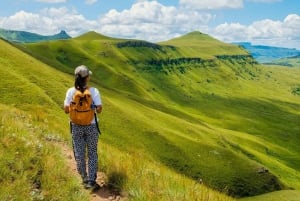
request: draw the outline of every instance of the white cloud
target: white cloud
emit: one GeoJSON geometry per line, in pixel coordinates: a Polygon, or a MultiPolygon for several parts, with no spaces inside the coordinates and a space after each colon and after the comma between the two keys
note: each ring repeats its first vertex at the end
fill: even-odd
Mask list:
{"type": "Polygon", "coordinates": [[[203,10],[207,9],[211,10],[220,9],[236,9],[243,8],[244,4],[244,1],[254,2],[261,3],[266,3],[279,2],[283,0],[179,0],[179,4],[184,7],[191,9],[196,9],[203,10]]]}
{"type": "Polygon", "coordinates": [[[40,11],[40,13],[31,13],[23,11],[18,12],[12,16],[8,17],[0,18],[0,27],[7,29],[28,31],[44,35],[49,35],[57,33],[61,30],[66,30],[70,35],[74,36],[89,30],[94,30],[97,25],[97,21],[90,21],[84,18],[84,16],[79,14],[74,10],[71,11],[64,7],[59,8],[47,8],[40,11]]]}
{"type": "Polygon", "coordinates": [[[38,14],[30,13],[28,13],[24,11],[19,11],[19,12],[12,16],[3,18],[0,19],[0,23],[1,27],[9,29],[24,30],[29,30],[37,25],[42,25],[39,23],[37,23],[41,20],[38,14]]]}
{"type": "Polygon", "coordinates": [[[243,0],[179,0],[180,5],[184,6],[188,8],[199,9],[219,9],[228,8],[232,9],[241,8],[243,7],[243,0]]]}
{"type": "Polygon", "coordinates": [[[98,31],[104,33],[111,35],[120,36],[131,38],[137,38],[154,41],[164,40],[197,29],[207,29],[207,24],[213,17],[211,14],[203,12],[189,11],[184,10],[171,6],[164,6],[156,1],[138,1],[128,10],[124,10],[120,12],[116,10],[111,10],[99,20],[101,25],[98,31]]]}
{"type": "Polygon", "coordinates": [[[68,0],[36,0],[37,2],[48,3],[64,3],[68,0]]]}
{"type": "Polygon", "coordinates": [[[85,3],[89,5],[95,4],[98,0],[85,0],[85,3]]]}
{"type": "Polygon", "coordinates": [[[0,17],[0,28],[28,31],[44,35],[49,35],[57,33],[62,29],[72,36],[77,36],[85,32],[93,30],[106,35],[114,37],[142,39],[154,42],[167,40],[196,30],[206,33],[222,41],[227,42],[247,41],[256,44],[261,44],[288,47],[292,47],[300,49],[300,18],[299,14],[290,14],[284,19],[277,21],[267,19],[254,22],[249,25],[245,25],[238,23],[224,23],[212,28],[207,25],[216,17],[207,12],[191,9],[184,7],[165,6],[155,1],[138,0],[131,8],[123,11],[111,10],[104,15],[98,20],[89,20],[75,10],[71,10],[65,7],[57,8],[46,8],[37,13],[33,13],[24,11],[20,11],[9,17],[0,17]]]}
{"type": "Polygon", "coordinates": [[[282,21],[275,21],[268,19],[263,20],[254,22],[249,26],[243,25],[236,23],[225,23],[218,26],[211,30],[210,29],[210,34],[223,41],[232,42],[248,41],[257,44],[262,44],[274,46],[278,46],[296,48],[300,49],[300,37],[299,39],[300,31],[300,16],[296,14],[290,14],[282,21]]]}
{"type": "Polygon", "coordinates": [[[300,16],[296,14],[292,14],[288,15],[284,20],[283,23],[286,29],[289,29],[296,33],[296,34],[300,35],[300,16]]]}
{"type": "Polygon", "coordinates": [[[283,0],[247,0],[251,2],[264,3],[269,3],[276,2],[280,2],[283,0]]]}

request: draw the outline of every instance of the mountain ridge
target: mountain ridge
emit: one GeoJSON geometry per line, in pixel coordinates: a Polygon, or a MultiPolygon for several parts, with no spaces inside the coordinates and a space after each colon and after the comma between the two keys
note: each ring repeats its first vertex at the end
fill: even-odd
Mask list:
{"type": "MultiPolygon", "coordinates": [[[[253,45],[249,42],[236,42],[231,44],[239,45],[244,48],[260,63],[271,63],[276,60],[283,58],[294,57],[300,55],[300,51],[294,48],[287,48],[270,46],[262,45],[253,45]]],[[[7,30],[0,28],[0,37],[10,41],[17,42],[38,42],[50,40],[65,39],[72,38],[63,30],[61,30],[60,33],[50,36],[44,36],[37,34],[25,31],[7,30]]],[[[159,42],[156,44],[171,44],[176,46],[177,44],[181,46],[185,45],[187,40],[191,41],[186,46],[196,45],[195,41],[204,40],[212,42],[208,46],[204,46],[201,48],[207,48],[209,52],[209,46],[214,45],[214,42],[221,42],[216,39],[212,37],[207,34],[202,33],[198,31],[193,31],[172,39],[165,41],[159,42]]],[[[117,39],[98,33],[94,31],[90,31],[76,37],[74,38],[81,39],[85,38],[102,39],[117,39]]],[[[118,38],[120,40],[130,40],[126,39],[118,38]]],[[[141,41],[137,39],[133,40],[141,41]]]]}
{"type": "Polygon", "coordinates": [[[98,33],[94,31],[90,31],[85,33],[84,33],[74,38],[74,39],[83,40],[94,40],[109,39],[113,39],[112,37],[106,36],[102,34],[98,33]]]}
{"type": "Polygon", "coordinates": [[[295,48],[288,48],[271,46],[261,45],[253,45],[249,42],[236,42],[238,43],[233,43],[241,46],[248,50],[251,55],[258,61],[261,63],[270,63],[274,61],[279,59],[284,58],[299,56],[300,54],[300,50],[298,50],[295,48]]]}
{"type": "Polygon", "coordinates": [[[25,42],[23,43],[37,42],[50,40],[67,39],[72,38],[63,30],[62,30],[57,34],[46,36],[41,35],[29,32],[24,31],[8,30],[0,28],[0,37],[1,37],[9,41],[16,42],[25,42]]]}

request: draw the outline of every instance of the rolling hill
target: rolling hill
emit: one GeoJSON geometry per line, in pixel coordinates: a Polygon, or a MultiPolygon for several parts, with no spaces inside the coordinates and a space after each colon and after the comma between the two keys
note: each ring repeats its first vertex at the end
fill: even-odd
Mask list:
{"type": "Polygon", "coordinates": [[[276,65],[290,67],[300,67],[300,55],[296,56],[290,57],[278,59],[277,60],[273,60],[272,62],[266,64],[269,65],[276,65]]]}
{"type": "MultiPolygon", "coordinates": [[[[2,78],[1,86],[0,111],[1,126],[0,137],[0,200],[75,200],[82,201],[92,199],[88,191],[83,190],[80,184],[80,179],[71,174],[66,161],[67,156],[63,155],[60,144],[66,144],[71,148],[68,120],[62,109],[62,105],[66,89],[73,84],[73,76],[60,72],[28,55],[22,52],[6,41],[0,40],[0,74],[2,78]]],[[[219,200],[234,201],[230,197],[208,188],[192,180],[173,171],[151,158],[148,153],[144,153],[139,150],[125,151],[120,147],[114,148],[104,137],[114,133],[105,128],[108,121],[111,125],[115,119],[119,124],[121,116],[114,115],[123,111],[116,104],[121,96],[115,91],[102,88],[103,97],[107,111],[103,113],[102,129],[105,133],[100,142],[101,152],[99,153],[100,159],[100,169],[107,174],[109,184],[126,192],[127,196],[132,200],[186,199],[219,200]]],[[[127,100],[123,106],[131,102],[127,100]]],[[[100,87],[95,82],[95,86],[100,87]]]]}
{"type": "MultiPolygon", "coordinates": [[[[61,126],[63,115],[59,113],[59,105],[64,97],[64,92],[72,82],[72,76],[74,67],[81,64],[89,66],[93,72],[92,82],[99,88],[104,98],[104,110],[101,120],[102,132],[101,141],[106,149],[115,150],[122,163],[118,165],[118,171],[126,176],[128,180],[123,188],[136,199],[144,196],[154,189],[160,197],[169,195],[161,187],[139,182],[150,164],[155,164],[165,171],[154,171],[150,174],[153,183],[161,181],[161,172],[170,171],[196,181],[200,181],[209,187],[236,197],[246,197],[284,189],[300,189],[299,130],[299,95],[291,92],[300,87],[300,69],[281,67],[267,67],[260,65],[242,48],[219,41],[199,32],[193,32],[182,37],[156,44],[138,40],[115,39],[91,31],[79,37],[61,41],[53,41],[15,45],[26,53],[26,64],[21,58],[18,64],[19,68],[3,73],[16,75],[10,84],[17,89],[13,84],[20,76],[26,84],[20,85],[22,90],[31,88],[32,83],[41,96],[31,103],[23,104],[25,92],[18,98],[9,93],[11,89],[7,89],[7,96],[21,102],[11,106],[25,111],[37,104],[42,105],[51,103],[45,115],[58,114],[51,121],[65,139],[68,139],[66,126],[61,126]],[[47,70],[27,69],[31,62],[41,62],[37,65],[47,66],[47,70]],[[147,186],[146,190],[137,190],[139,186],[147,186]],[[134,162],[137,157],[141,164],[134,162]],[[26,77],[23,79],[24,68],[26,77]],[[132,164],[126,162],[126,157],[132,164]]],[[[108,172],[115,162],[109,157],[104,158],[99,165],[108,172]]],[[[15,66],[12,56],[0,62],[2,66],[15,66]]],[[[11,104],[9,98],[0,99],[1,104],[11,104]]],[[[179,192],[178,196],[193,195],[190,191],[179,192]]],[[[12,47],[12,54],[19,51],[12,47]]],[[[220,200],[231,199],[223,196],[220,200]]],[[[176,200],[187,200],[182,197],[176,200]]]]}
{"type": "Polygon", "coordinates": [[[62,30],[60,33],[54,35],[46,36],[41,35],[29,32],[24,31],[8,30],[0,28],[0,37],[9,41],[16,42],[26,43],[31,42],[35,42],[52,40],[67,39],[71,38],[66,32],[62,30]]]}

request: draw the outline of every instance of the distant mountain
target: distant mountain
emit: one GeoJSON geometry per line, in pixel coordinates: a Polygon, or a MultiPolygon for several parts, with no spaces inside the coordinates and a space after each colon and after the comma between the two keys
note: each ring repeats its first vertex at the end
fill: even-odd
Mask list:
{"type": "Polygon", "coordinates": [[[250,44],[252,43],[246,42],[240,42],[236,43],[233,43],[243,47],[247,50],[249,51],[249,52],[258,62],[263,63],[269,63],[273,61],[278,59],[283,58],[298,56],[300,55],[300,50],[298,50],[294,48],[290,48],[276,47],[271,46],[255,45],[250,44]]]}
{"type": "Polygon", "coordinates": [[[281,58],[268,63],[266,63],[264,64],[271,65],[277,65],[291,67],[300,67],[300,54],[298,55],[290,57],[282,58],[281,58]]]}
{"type": "Polygon", "coordinates": [[[0,27],[0,37],[5,39],[9,41],[18,42],[25,42],[23,43],[36,42],[45,41],[63,39],[67,39],[72,38],[63,30],[59,33],[54,35],[46,36],[41,35],[29,32],[23,31],[9,30],[1,29],[0,27]]]}

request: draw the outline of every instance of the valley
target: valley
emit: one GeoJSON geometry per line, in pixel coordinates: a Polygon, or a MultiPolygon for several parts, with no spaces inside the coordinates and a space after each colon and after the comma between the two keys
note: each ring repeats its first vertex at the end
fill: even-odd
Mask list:
{"type": "MultiPolygon", "coordinates": [[[[44,127],[44,131],[54,133],[55,139],[68,143],[70,139],[67,118],[61,108],[66,89],[73,84],[73,71],[76,66],[85,64],[93,71],[92,84],[99,88],[104,100],[104,109],[100,119],[103,135],[100,136],[100,168],[109,175],[117,172],[121,181],[118,185],[125,191],[129,193],[132,200],[158,200],[150,192],[154,189],[163,200],[189,200],[195,200],[203,190],[201,201],[211,196],[211,200],[228,200],[254,196],[281,190],[290,190],[299,191],[300,143],[300,97],[297,90],[300,85],[300,68],[290,68],[282,66],[265,66],[260,64],[244,49],[238,46],[224,43],[199,32],[192,32],[184,36],[156,44],[145,41],[112,38],[93,32],[89,32],[76,38],[24,44],[15,43],[11,44],[1,40],[1,48],[0,73],[3,79],[2,91],[5,95],[0,98],[2,116],[5,120],[5,110],[23,112],[30,116],[37,125],[44,127]],[[198,191],[191,190],[194,182],[198,191]],[[188,187],[178,186],[174,183],[182,183],[188,187]]],[[[3,131],[0,143],[3,147],[7,140],[3,131]]],[[[43,132],[38,135],[46,145],[43,132]]],[[[11,121],[10,126],[15,127],[11,121]]]]}

